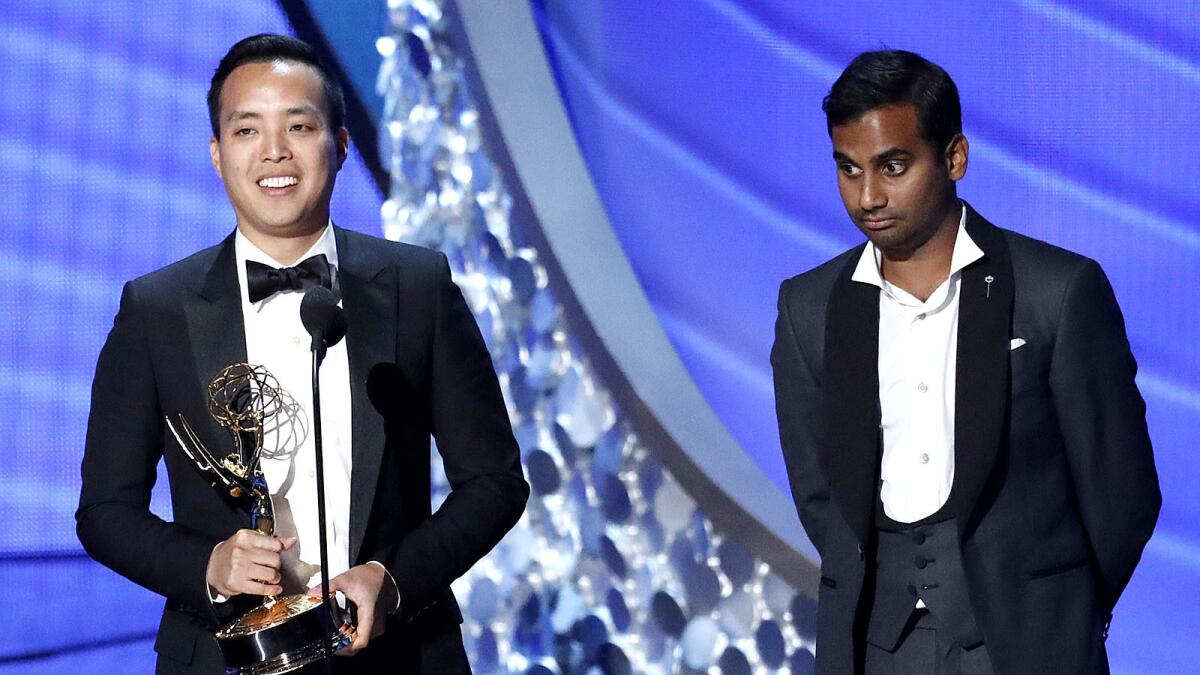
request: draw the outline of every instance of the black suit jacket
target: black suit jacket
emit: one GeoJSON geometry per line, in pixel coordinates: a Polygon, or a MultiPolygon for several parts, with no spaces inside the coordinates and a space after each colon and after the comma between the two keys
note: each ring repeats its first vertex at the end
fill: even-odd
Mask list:
{"type": "MultiPolygon", "coordinates": [[[[352,566],[376,559],[387,566],[403,599],[400,613],[389,620],[387,633],[353,661],[372,673],[376,662],[404,672],[448,672],[428,663],[431,657],[463,660],[457,625],[462,618],[448,585],[491,549],[520,516],[529,493],[496,375],[479,331],[441,253],[335,228],[341,293],[349,325],[347,344],[352,403],[352,462],[349,553],[352,566]],[[430,437],[435,436],[452,492],[437,512],[431,514],[430,437]],[[445,650],[449,642],[451,653],[439,656],[427,648],[433,643],[445,650]]],[[[164,426],[164,415],[182,412],[209,449],[230,448],[231,438],[206,413],[206,384],[224,366],[247,359],[232,234],[218,245],[125,285],[115,324],[98,360],[84,457],[77,532],[90,556],[135,582],[168,598],[156,642],[161,671],[220,672],[212,631],[247,607],[242,602],[214,606],[208,599],[205,572],[213,546],[250,523],[246,512],[230,505],[198,475],[164,426]],[[170,482],[174,521],[166,522],[147,510],[159,459],[164,458],[170,482]]]]}
{"type": "MultiPolygon", "coordinates": [[[[962,271],[956,379],[955,479],[948,503],[957,520],[971,603],[998,673],[1106,673],[1105,638],[1112,608],[1129,579],[1156,522],[1161,500],[1145,419],[1145,406],[1134,381],[1136,370],[1117,303],[1103,270],[1090,259],[994,226],[968,207],[966,230],[985,256],[962,271]],[[1014,337],[1026,341],[1010,349],[1014,337]]],[[[816,268],[782,283],[772,357],[781,440],[793,496],[803,525],[821,556],[817,662],[819,673],[853,673],[860,667],[866,618],[864,576],[873,554],[875,505],[881,447],[878,372],[879,288],[850,280],[864,246],[859,246],[816,268]]]]}

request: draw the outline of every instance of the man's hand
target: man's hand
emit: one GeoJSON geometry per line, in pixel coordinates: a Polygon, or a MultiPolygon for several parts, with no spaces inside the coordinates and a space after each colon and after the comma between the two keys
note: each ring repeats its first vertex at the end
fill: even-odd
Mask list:
{"type": "MultiPolygon", "coordinates": [[[[356,637],[352,643],[337,654],[349,656],[356,654],[366,647],[372,639],[384,634],[388,614],[396,604],[396,592],[387,576],[387,572],[381,565],[363,564],[354,567],[331,579],[329,585],[331,592],[342,591],[348,599],[356,605],[357,619],[356,637]]],[[[311,597],[320,597],[321,589],[319,584],[308,591],[311,597]]]]}
{"type": "Polygon", "coordinates": [[[281,561],[280,553],[293,547],[299,540],[294,537],[280,539],[247,529],[242,529],[215,547],[210,557],[206,572],[207,582],[216,593],[227,597],[243,593],[263,596],[281,594],[283,590],[279,585],[281,561]]]}

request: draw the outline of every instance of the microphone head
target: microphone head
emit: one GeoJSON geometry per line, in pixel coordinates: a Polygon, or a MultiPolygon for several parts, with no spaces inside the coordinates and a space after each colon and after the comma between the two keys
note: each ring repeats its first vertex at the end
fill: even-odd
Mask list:
{"type": "Polygon", "coordinates": [[[309,334],[315,337],[319,334],[324,341],[327,347],[332,347],[346,335],[347,323],[344,310],[338,306],[338,298],[332,291],[321,286],[312,286],[305,291],[301,304],[300,311],[302,323],[309,334]]]}

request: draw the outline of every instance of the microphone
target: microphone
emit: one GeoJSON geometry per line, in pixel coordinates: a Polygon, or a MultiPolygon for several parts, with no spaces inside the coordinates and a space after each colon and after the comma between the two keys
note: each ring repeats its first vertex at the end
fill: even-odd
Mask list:
{"type": "MultiPolygon", "coordinates": [[[[322,286],[311,286],[304,294],[300,308],[301,321],[306,330],[312,337],[312,356],[313,432],[316,470],[317,506],[319,526],[319,547],[322,600],[331,625],[338,625],[331,619],[338,614],[331,605],[329,590],[327,524],[325,509],[323,438],[320,399],[319,368],[328,347],[335,345],[346,335],[347,321],[344,310],[338,306],[338,298],[332,291],[322,286]]],[[[327,639],[322,641],[322,649],[327,675],[332,675],[332,646],[327,639]]]]}
{"type": "Polygon", "coordinates": [[[312,286],[305,291],[301,304],[300,311],[302,323],[306,330],[313,338],[311,349],[319,354],[318,359],[322,361],[326,349],[336,344],[346,335],[347,323],[344,310],[338,306],[338,298],[332,291],[322,286],[312,286]]]}

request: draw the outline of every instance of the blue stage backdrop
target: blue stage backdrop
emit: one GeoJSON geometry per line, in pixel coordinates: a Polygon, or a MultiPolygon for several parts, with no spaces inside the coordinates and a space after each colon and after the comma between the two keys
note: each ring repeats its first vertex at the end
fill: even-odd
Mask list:
{"type": "MultiPolygon", "coordinates": [[[[87,2],[12,0],[0,15],[0,176],[0,301],[8,321],[0,331],[0,458],[0,580],[12,591],[0,603],[0,624],[38,628],[5,631],[0,640],[0,672],[53,673],[153,672],[152,640],[163,601],[82,557],[72,515],[79,496],[79,469],[96,357],[110,328],[124,282],[215,243],[233,230],[234,216],[208,156],[209,125],[204,95],[218,60],[236,40],[257,32],[291,32],[278,4],[271,1],[87,2]],[[57,658],[15,659],[59,653],[57,658]]],[[[340,224],[378,234],[381,196],[355,153],[340,175],[332,209],[340,224]]],[[[170,516],[164,475],[155,493],[154,511],[170,516]]]]}
{"type": "Polygon", "coordinates": [[[778,284],[861,241],[840,203],[820,101],[853,55],[867,49],[902,48],[919,52],[946,67],[960,88],[972,161],[959,193],[994,223],[1081,252],[1103,264],[1121,301],[1140,372],[1165,500],[1158,530],[1120,607],[1109,644],[1118,673],[1171,673],[1195,670],[1200,607],[1192,589],[1200,585],[1200,455],[1193,450],[1200,433],[1200,312],[1200,193],[1190,170],[1189,141],[1200,127],[1200,5],[1194,3],[1016,0],[965,2],[795,2],[791,0],[699,0],[687,2],[533,0],[544,42],[583,153],[613,226],[671,340],[709,402],[745,449],[783,490],[787,483],[776,432],[769,362],[778,284]]]}
{"type": "MultiPolygon", "coordinates": [[[[666,2],[533,0],[585,158],[615,227],[665,329],[705,395],[743,446],[781,488],[786,485],[775,430],[768,361],[777,284],[858,241],[838,200],[819,101],[841,68],[859,50],[884,46],[914,49],[947,67],[962,90],[972,163],[961,193],[994,222],[1093,256],[1105,266],[1122,301],[1141,374],[1166,499],[1159,529],[1120,608],[1109,643],[1116,673],[1174,673],[1194,671],[1200,622],[1195,591],[1200,582],[1200,458],[1192,447],[1200,436],[1200,314],[1195,304],[1200,286],[1200,194],[1192,186],[1190,140],[1200,126],[1200,12],[1195,3],[1110,0],[804,3],[787,0],[697,0],[666,2]]],[[[208,159],[205,90],[216,62],[230,43],[253,32],[290,32],[276,2],[9,0],[0,16],[0,256],[0,301],[9,320],[0,335],[0,512],[0,585],[7,591],[0,603],[0,673],[152,672],[152,640],[162,600],[82,558],[73,523],[92,371],[125,281],[221,240],[234,220],[208,159]]],[[[340,224],[378,234],[380,198],[356,155],[341,174],[333,211],[340,224]]],[[[362,39],[373,40],[380,30],[371,16],[362,39]]],[[[170,515],[160,488],[152,508],[170,515]]]]}

